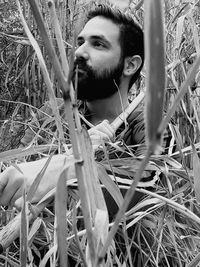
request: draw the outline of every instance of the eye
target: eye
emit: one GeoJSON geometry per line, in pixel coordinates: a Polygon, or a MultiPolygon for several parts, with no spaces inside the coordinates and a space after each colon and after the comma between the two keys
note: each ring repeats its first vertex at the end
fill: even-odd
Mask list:
{"type": "Polygon", "coordinates": [[[77,47],[80,47],[84,42],[84,40],[77,40],[77,47]]]}
{"type": "Polygon", "coordinates": [[[95,40],[97,41],[93,41],[93,46],[97,48],[105,48],[106,46],[103,42],[99,41],[95,40]]]}

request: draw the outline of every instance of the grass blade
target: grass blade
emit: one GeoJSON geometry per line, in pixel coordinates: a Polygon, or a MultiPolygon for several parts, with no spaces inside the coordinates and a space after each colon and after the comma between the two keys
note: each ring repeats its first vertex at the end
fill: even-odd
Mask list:
{"type": "Polygon", "coordinates": [[[182,267],[181,259],[180,258],[179,251],[177,246],[176,241],[174,234],[171,220],[167,220],[167,223],[166,223],[168,227],[171,238],[175,249],[176,253],[178,259],[179,267],[182,267]]]}
{"type": "Polygon", "coordinates": [[[62,35],[58,19],[56,13],[54,1],[50,0],[52,1],[48,1],[48,5],[50,9],[51,18],[52,18],[53,25],[55,29],[56,38],[60,54],[60,56],[62,67],[65,77],[68,77],[69,71],[69,67],[66,55],[65,48],[63,44],[62,35]]]}
{"type": "Polygon", "coordinates": [[[28,27],[28,26],[24,18],[20,4],[18,0],[17,1],[17,3],[20,14],[21,20],[25,31],[32,45],[36,52],[38,58],[45,82],[47,86],[48,91],[49,99],[52,109],[53,113],[55,116],[55,120],[60,137],[61,142],[64,142],[64,135],[61,120],[59,113],[55,96],[53,89],[53,86],[48,73],[46,65],[39,46],[28,27]]]}
{"type": "Polygon", "coordinates": [[[188,267],[196,267],[200,262],[200,253],[198,253],[194,259],[186,266],[188,267]]]}
{"type": "Polygon", "coordinates": [[[189,71],[188,72],[186,79],[183,83],[179,92],[176,96],[166,115],[163,119],[159,127],[158,132],[160,134],[162,134],[165,129],[171,118],[174,114],[180,102],[184,96],[187,92],[189,87],[194,81],[196,75],[199,68],[200,62],[200,54],[197,54],[197,57],[193,65],[189,71]]]}
{"type": "Polygon", "coordinates": [[[41,170],[37,175],[30,187],[29,191],[27,193],[27,202],[28,200],[30,203],[33,198],[41,181],[48,166],[51,160],[52,156],[52,154],[47,160],[45,164],[41,170]]]}
{"type": "Polygon", "coordinates": [[[25,187],[24,186],[23,197],[23,204],[21,214],[20,234],[20,257],[21,267],[26,267],[27,261],[27,256],[28,238],[28,221],[27,210],[26,193],[25,187]]]}
{"type": "Polygon", "coordinates": [[[194,183],[194,189],[197,202],[200,203],[200,164],[199,157],[196,150],[195,146],[192,143],[193,157],[193,167],[194,183]]]}
{"type": "Polygon", "coordinates": [[[23,148],[19,148],[6,151],[0,153],[0,162],[10,161],[16,159],[16,158],[20,158],[32,155],[39,153],[48,152],[46,151],[51,151],[51,149],[55,151],[59,147],[56,145],[50,144],[48,145],[42,145],[31,147],[23,148]]]}
{"type": "Polygon", "coordinates": [[[165,47],[164,43],[163,22],[163,12],[162,8],[163,4],[163,1],[146,0],[145,3],[145,19],[144,23],[145,33],[145,46],[147,78],[147,86],[145,102],[145,113],[146,133],[147,143],[152,146],[153,151],[156,147],[156,146],[160,145],[161,137],[160,135],[157,135],[157,131],[163,116],[163,104],[165,88],[165,47]]]}
{"type": "Polygon", "coordinates": [[[66,241],[67,237],[67,231],[66,226],[67,228],[66,214],[67,194],[66,184],[67,174],[67,169],[65,169],[61,174],[57,183],[56,189],[55,202],[55,209],[57,228],[57,236],[58,246],[59,262],[59,266],[62,267],[67,267],[67,251],[66,249],[67,245],[66,241]]]}

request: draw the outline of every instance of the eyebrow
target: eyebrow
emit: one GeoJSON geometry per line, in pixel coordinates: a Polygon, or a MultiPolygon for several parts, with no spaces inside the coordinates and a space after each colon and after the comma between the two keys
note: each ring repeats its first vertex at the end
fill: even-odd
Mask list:
{"type": "MultiPolygon", "coordinates": [[[[110,47],[111,45],[111,43],[106,39],[104,35],[93,35],[89,37],[90,39],[99,41],[103,41],[106,45],[110,47]]],[[[78,36],[77,41],[85,40],[84,39],[84,37],[82,36],[78,36]]]]}

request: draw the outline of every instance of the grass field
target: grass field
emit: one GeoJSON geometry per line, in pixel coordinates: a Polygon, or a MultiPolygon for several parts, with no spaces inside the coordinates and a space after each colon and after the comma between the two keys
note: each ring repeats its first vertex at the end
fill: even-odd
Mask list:
{"type": "MultiPolygon", "coordinates": [[[[147,148],[144,153],[135,154],[128,148],[128,157],[111,159],[112,155],[120,152],[119,143],[98,148],[94,157],[87,133],[82,132],[77,105],[73,105],[68,99],[65,103],[65,109],[59,112],[61,104],[57,99],[70,87],[66,82],[68,75],[70,57],[74,49],[74,38],[83,25],[87,11],[93,6],[95,2],[79,0],[57,1],[55,7],[53,1],[39,1],[39,9],[35,0],[21,1],[11,1],[1,0],[0,5],[0,150],[1,171],[5,170],[9,165],[38,159],[50,155],[53,151],[63,155],[72,144],[75,161],[83,159],[85,163],[83,167],[77,164],[76,170],[77,180],[70,180],[67,167],[61,174],[55,190],[53,190],[36,206],[30,204],[38,185],[33,184],[28,192],[24,192],[22,211],[9,207],[1,207],[0,214],[1,221],[0,242],[4,249],[0,256],[0,266],[133,266],[184,266],[191,267],[200,266],[200,165],[199,158],[200,136],[200,89],[199,85],[200,47],[199,39],[200,13],[200,1],[196,0],[146,0],[121,1],[125,12],[130,12],[137,22],[143,27],[145,35],[145,49],[146,63],[140,79],[132,88],[130,97],[133,101],[141,92],[145,92],[145,100],[140,103],[144,110],[144,117],[147,148]],[[109,221],[102,187],[107,189],[120,208],[116,218],[109,221]],[[126,205],[135,191],[145,196],[139,203],[126,212],[126,205]],[[171,139],[167,152],[162,149],[162,136],[167,127],[170,131],[171,139]],[[24,140],[23,147],[20,142],[26,129],[31,126],[31,120],[35,120],[36,130],[24,140]],[[124,201],[120,189],[129,189],[124,201]],[[41,111],[41,106],[49,99],[49,106],[41,111]],[[128,178],[121,184],[120,175],[128,178]],[[76,128],[78,133],[77,138],[73,138],[76,128]],[[63,114],[67,117],[65,121],[63,114]]],[[[42,178],[44,173],[40,172],[37,176],[38,183],[42,178]]],[[[46,161],[44,168],[49,165],[46,161]]]]}

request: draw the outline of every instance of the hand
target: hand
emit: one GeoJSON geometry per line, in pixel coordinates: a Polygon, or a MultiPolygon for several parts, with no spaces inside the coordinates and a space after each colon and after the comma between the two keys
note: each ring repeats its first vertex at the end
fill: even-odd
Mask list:
{"type": "Polygon", "coordinates": [[[92,142],[92,145],[97,146],[98,146],[106,141],[113,141],[114,139],[115,132],[111,125],[109,124],[108,120],[104,120],[104,121],[88,130],[88,132],[92,142]]]}
{"type": "MultiPolygon", "coordinates": [[[[20,168],[21,172],[12,166],[7,168],[4,172],[0,174],[0,205],[9,205],[14,206],[18,208],[21,207],[22,201],[22,196],[24,185],[26,186],[26,190],[28,191],[32,183],[45,164],[47,159],[43,157],[43,159],[32,162],[28,162],[19,164],[18,167],[20,168]]],[[[38,187],[37,191],[32,199],[31,203],[37,203],[48,192],[55,187],[59,177],[64,167],[70,167],[70,173],[69,178],[75,178],[74,169],[73,165],[74,161],[73,156],[69,157],[64,155],[56,155],[52,157],[52,158],[38,187]]]]}
{"type": "MultiPolygon", "coordinates": [[[[0,173],[0,205],[7,205],[16,206],[17,208],[21,207],[22,202],[22,198],[23,188],[25,186],[27,191],[28,191],[32,183],[45,164],[47,159],[43,157],[43,159],[32,162],[27,162],[19,164],[18,166],[21,172],[14,167],[9,167],[2,173],[0,173]]],[[[34,196],[31,202],[36,203],[40,201],[43,196],[56,186],[59,177],[64,167],[69,167],[68,179],[75,178],[74,166],[74,162],[73,155],[69,156],[59,154],[52,157],[52,158],[38,187],[37,191],[34,196]]],[[[114,131],[107,120],[106,120],[94,127],[89,130],[89,134],[91,138],[93,145],[99,146],[102,142],[107,141],[112,141],[114,137],[114,131]]]]}
{"type": "Polygon", "coordinates": [[[0,204],[3,205],[9,205],[13,206],[14,202],[20,197],[22,196],[23,188],[23,186],[26,182],[26,177],[14,167],[10,166],[12,167],[8,167],[4,172],[0,174],[0,204]]]}

